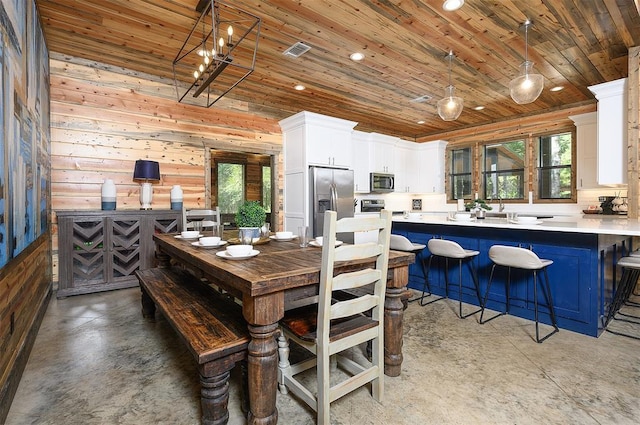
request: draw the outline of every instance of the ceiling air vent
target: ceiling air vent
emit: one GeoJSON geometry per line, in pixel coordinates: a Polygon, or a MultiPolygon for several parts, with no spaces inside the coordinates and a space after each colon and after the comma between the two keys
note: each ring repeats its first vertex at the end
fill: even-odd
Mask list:
{"type": "Polygon", "coordinates": [[[301,42],[297,42],[284,51],[283,54],[287,56],[295,57],[295,58],[299,57],[311,49],[311,47],[301,42]]]}
{"type": "Polygon", "coordinates": [[[411,100],[411,102],[416,103],[423,103],[428,102],[431,98],[431,96],[429,95],[422,95],[411,100]]]}

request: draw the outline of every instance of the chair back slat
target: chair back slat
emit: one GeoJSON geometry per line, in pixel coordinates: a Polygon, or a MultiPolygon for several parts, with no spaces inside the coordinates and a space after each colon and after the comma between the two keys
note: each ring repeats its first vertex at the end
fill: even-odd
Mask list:
{"type": "Polygon", "coordinates": [[[373,283],[380,279],[381,275],[379,270],[369,269],[365,269],[354,272],[341,274],[333,278],[333,291],[353,289],[368,285],[373,283]]]}
{"type": "Polygon", "coordinates": [[[336,248],[335,255],[335,261],[347,261],[375,257],[382,253],[382,248],[378,243],[369,242],[371,243],[366,243],[354,245],[346,245],[336,248]]]}
{"type": "Polygon", "coordinates": [[[370,217],[347,217],[340,220],[339,221],[336,227],[336,233],[341,233],[362,232],[374,230],[379,229],[384,226],[384,219],[376,216],[370,217]]]}
{"type": "Polygon", "coordinates": [[[355,299],[338,302],[331,306],[331,319],[337,319],[350,316],[368,311],[377,305],[379,301],[379,297],[368,294],[355,299]]]}

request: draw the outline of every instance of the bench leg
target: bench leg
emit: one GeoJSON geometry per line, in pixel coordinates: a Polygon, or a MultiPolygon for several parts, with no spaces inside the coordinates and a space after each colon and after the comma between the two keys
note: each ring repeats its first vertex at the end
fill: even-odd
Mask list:
{"type": "Polygon", "coordinates": [[[141,285],[141,294],[142,314],[144,318],[148,318],[152,319],[155,317],[155,313],[156,307],[154,303],[144,288],[141,285]]]}
{"type": "Polygon", "coordinates": [[[201,399],[202,417],[202,425],[220,425],[227,424],[229,417],[228,409],[229,393],[229,385],[230,371],[235,366],[235,362],[223,358],[200,366],[201,399]]]}

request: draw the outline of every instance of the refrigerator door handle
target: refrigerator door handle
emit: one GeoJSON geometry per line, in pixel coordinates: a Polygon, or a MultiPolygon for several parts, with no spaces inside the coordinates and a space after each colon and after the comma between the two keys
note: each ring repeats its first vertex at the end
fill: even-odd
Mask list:
{"type": "Polygon", "coordinates": [[[337,190],[336,185],[332,183],[330,187],[330,210],[335,211],[337,211],[337,190]]]}

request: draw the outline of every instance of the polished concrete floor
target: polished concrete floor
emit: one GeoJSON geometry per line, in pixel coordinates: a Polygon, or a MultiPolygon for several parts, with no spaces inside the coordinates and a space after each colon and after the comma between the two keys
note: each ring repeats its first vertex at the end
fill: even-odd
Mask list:
{"type": "MultiPolygon", "coordinates": [[[[365,387],[332,403],[332,424],[582,424],[637,424],[640,420],[640,341],[605,333],[598,339],[562,330],[541,345],[533,342],[534,326],[532,322],[506,316],[480,326],[473,317],[461,321],[455,315],[457,304],[451,301],[440,301],[424,308],[412,303],[406,312],[404,332],[404,360],[401,377],[385,379],[386,397],[382,404],[375,402],[365,387]]],[[[98,424],[199,424],[200,412],[197,372],[190,355],[161,316],[154,322],[141,318],[139,290],[135,288],[51,301],[8,417],[7,425],[40,424],[89,425],[98,424]]],[[[277,405],[281,424],[314,424],[314,414],[291,396],[278,394],[277,405]]],[[[231,389],[230,424],[244,424],[239,401],[239,373],[234,373],[231,389]]]]}

